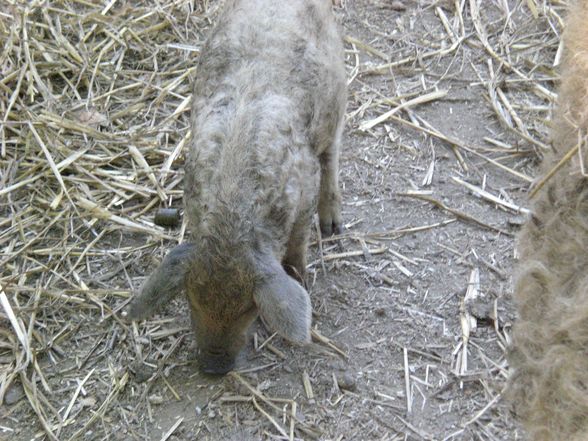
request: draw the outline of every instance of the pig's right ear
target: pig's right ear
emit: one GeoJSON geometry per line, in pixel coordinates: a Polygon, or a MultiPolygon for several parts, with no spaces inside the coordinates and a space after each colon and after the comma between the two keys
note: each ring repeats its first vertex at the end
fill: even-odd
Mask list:
{"type": "Polygon", "coordinates": [[[259,313],[270,328],[291,342],[302,344],[310,343],[311,307],[310,299],[306,290],[283,270],[281,266],[277,266],[265,279],[255,292],[254,297],[259,313]]]}
{"type": "Polygon", "coordinates": [[[160,265],[145,282],[140,291],[132,300],[128,307],[123,312],[123,317],[133,320],[141,320],[147,318],[153,314],[163,305],[169,301],[184,289],[185,276],[190,264],[194,259],[195,253],[195,245],[190,243],[184,243],[170,250],[160,265]]]}

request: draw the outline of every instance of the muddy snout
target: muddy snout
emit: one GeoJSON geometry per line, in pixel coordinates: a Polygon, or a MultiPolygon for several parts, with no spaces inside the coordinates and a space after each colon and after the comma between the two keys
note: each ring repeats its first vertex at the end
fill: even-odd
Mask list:
{"type": "Polygon", "coordinates": [[[199,350],[198,361],[199,366],[202,372],[213,375],[223,375],[227,373],[235,367],[235,363],[236,355],[230,353],[226,350],[222,348],[208,348],[208,349],[199,350]]]}

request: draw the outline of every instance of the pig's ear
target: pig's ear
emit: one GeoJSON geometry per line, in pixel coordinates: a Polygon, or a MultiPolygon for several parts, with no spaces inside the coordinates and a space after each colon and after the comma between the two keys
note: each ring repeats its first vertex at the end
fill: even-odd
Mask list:
{"type": "Polygon", "coordinates": [[[185,276],[191,262],[193,262],[195,254],[195,245],[188,243],[184,243],[170,250],[160,265],[149,277],[145,282],[140,291],[132,300],[128,307],[123,312],[123,317],[133,320],[141,320],[147,318],[153,314],[163,305],[169,301],[184,289],[185,276]]]}
{"type": "Polygon", "coordinates": [[[254,294],[254,299],[260,314],[269,327],[291,342],[302,344],[310,343],[311,307],[310,299],[306,290],[283,270],[281,266],[277,265],[275,269],[267,275],[264,281],[254,294]]]}

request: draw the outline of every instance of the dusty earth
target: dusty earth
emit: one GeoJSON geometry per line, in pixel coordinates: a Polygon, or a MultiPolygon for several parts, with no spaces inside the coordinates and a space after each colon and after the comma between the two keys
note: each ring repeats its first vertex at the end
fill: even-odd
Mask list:
{"type": "MultiPolygon", "coordinates": [[[[24,279],[16,274],[28,258],[50,272],[56,260],[34,251],[62,243],[48,236],[17,255],[18,239],[10,245],[2,234],[2,288],[25,329],[33,322],[34,361],[15,375],[22,352],[5,309],[0,309],[2,378],[4,403],[0,408],[0,439],[175,440],[323,439],[329,440],[516,440],[524,437],[502,395],[508,368],[504,355],[514,314],[511,296],[514,238],[525,215],[516,208],[525,205],[525,195],[544,142],[554,77],[553,66],[560,22],[550,4],[508,1],[433,1],[348,0],[337,12],[344,28],[350,84],[347,126],[341,161],[345,234],[312,245],[308,281],[314,308],[315,344],[309,348],[293,347],[268,333],[261,323],[254,326],[255,337],[239,361],[238,373],[220,379],[201,375],[194,364],[194,348],[185,302],[180,298],[151,320],[130,325],[119,319],[119,309],[174,242],[116,227],[99,236],[75,229],[80,250],[96,238],[78,270],[60,277],[42,278],[37,270],[24,279]],[[401,104],[400,110],[369,129],[365,124],[401,104]],[[38,287],[50,292],[67,292],[67,298],[39,296],[38,287]],[[85,280],[86,292],[61,291],[77,285],[85,280]],[[497,198],[498,203],[479,196],[482,190],[497,198]]],[[[190,20],[188,8],[178,6],[176,22],[198,27],[198,41],[177,41],[200,47],[210,25],[206,19],[190,20]]],[[[22,188],[0,198],[2,219],[13,217],[12,198],[22,188]]],[[[143,208],[129,204],[110,211],[132,217],[143,208]]],[[[189,115],[184,111],[175,129],[185,135],[189,115]]],[[[7,159],[22,160],[28,150],[8,150],[7,159]]],[[[181,208],[181,191],[174,192],[171,205],[181,208]]],[[[109,13],[123,15],[127,6],[116,4],[109,13]]],[[[114,221],[103,218],[93,225],[96,231],[114,221]]],[[[216,5],[212,2],[194,8],[194,15],[216,5]]],[[[181,177],[182,155],[171,166],[181,177]]],[[[3,180],[6,186],[18,181],[18,172],[3,180]]],[[[50,173],[44,185],[60,188],[50,173]]],[[[151,219],[158,205],[154,205],[142,214],[151,219]]],[[[179,228],[167,233],[179,238],[179,228]]],[[[189,91],[189,75],[183,81],[189,91]]]]}

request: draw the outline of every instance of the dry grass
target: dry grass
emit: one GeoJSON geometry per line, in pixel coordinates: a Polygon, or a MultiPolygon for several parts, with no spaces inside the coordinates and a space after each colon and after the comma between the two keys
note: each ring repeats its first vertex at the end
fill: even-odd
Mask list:
{"type": "Polygon", "coordinates": [[[95,336],[87,336],[95,350],[105,338],[113,350],[121,331],[131,336],[138,330],[120,322],[116,312],[130,295],[133,284],[127,270],[136,266],[164,239],[177,240],[179,236],[154,225],[152,219],[156,207],[181,205],[181,162],[183,149],[189,136],[188,113],[190,98],[190,81],[204,32],[215,9],[199,3],[191,11],[191,1],[150,2],[144,6],[76,1],[17,3],[0,11],[0,36],[3,48],[0,58],[1,159],[0,190],[1,211],[0,258],[3,316],[2,348],[4,367],[1,378],[0,403],[14,383],[22,384],[28,402],[48,439],[77,438],[112,406],[129,378],[125,365],[86,370],[87,363],[101,354],[92,351],[64,371],[79,371],[85,388],[99,379],[109,392],[90,418],[79,419],[81,397],[77,388],[65,411],[51,400],[54,390],[45,379],[44,369],[53,369],[66,356],[72,340],[80,339],[79,328],[83,323],[99,323],[95,336]],[[119,276],[128,281],[119,288],[111,283],[119,276]],[[40,358],[51,360],[50,366],[41,367],[40,358]]]}
{"type": "MultiPolygon", "coordinates": [[[[159,207],[181,207],[183,152],[190,135],[189,122],[190,85],[202,40],[218,12],[218,2],[180,0],[135,2],[49,1],[11,2],[0,10],[0,297],[0,401],[11,404],[0,408],[0,436],[17,431],[35,439],[68,440],[146,437],[149,432],[139,414],[152,422],[158,398],[150,392],[159,383],[174,397],[187,399],[165,379],[171,356],[190,334],[172,318],[131,325],[121,322],[119,312],[152,263],[151,258],[181,239],[185,229],[169,230],[154,225],[153,216],[159,207]],[[151,355],[148,365],[135,366],[134,360],[144,360],[147,350],[151,355]],[[149,366],[144,384],[136,379],[149,366]]],[[[501,0],[489,2],[501,14],[485,15],[481,0],[423,2],[420,13],[436,16],[435,39],[413,38],[407,30],[385,49],[354,34],[346,37],[351,95],[348,117],[349,137],[372,136],[375,143],[401,132],[446,146],[460,172],[459,191],[484,197],[487,205],[512,213],[523,209],[504,192],[500,194],[462,180],[469,171],[485,165],[525,186],[532,181],[529,165],[545,150],[545,118],[552,100],[553,60],[559,45],[561,3],[530,0],[514,7],[501,0]],[[475,144],[433,125],[418,112],[421,108],[453,97],[455,89],[424,87],[417,92],[387,94],[373,87],[373,82],[390,81],[402,75],[417,85],[430,63],[448,65],[445,77],[461,74],[459,62],[465,52],[476,52],[478,78],[468,84],[477,90],[479,101],[504,130],[475,144]],[[512,21],[515,14],[530,16],[527,28],[512,21]]],[[[251,425],[268,439],[321,438],[322,420],[335,431],[340,402],[366,407],[366,415],[384,408],[398,413],[401,426],[374,417],[380,428],[415,439],[439,439],[409,420],[418,391],[430,388],[427,378],[417,378],[409,366],[417,356],[438,367],[445,361],[432,350],[402,345],[405,402],[400,406],[384,391],[374,397],[339,387],[340,379],[333,378],[330,403],[320,402],[310,376],[304,382],[306,399],[312,401],[303,422],[297,413],[302,398],[277,399],[263,393],[244,372],[231,376],[235,385],[212,395],[208,401],[219,406],[249,406],[253,413],[251,425]]],[[[394,252],[394,266],[409,278],[414,261],[389,247],[391,240],[464,222],[502,235],[504,228],[426,192],[404,195],[435,205],[448,215],[443,221],[427,224],[416,219],[413,225],[361,233],[350,232],[337,239],[347,249],[340,253],[329,240],[322,241],[313,269],[361,258],[370,280],[396,287],[379,258],[394,252]]],[[[493,439],[481,420],[493,410],[502,395],[488,390],[486,380],[469,376],[468,357],[483,350],[471,347],[476,321],[465,306],[476,299],[478,264],[500,275],[501,269],[477,256],[461,311],[456,309],[462,333],[450,358],[454,375],[448,384],[475,382],[484,389],[484,402],[470,402],[471,413],[445,440],[476,433],[482,439],[493,439]]],[[[488,375],[502,384],[505,376],[504,351],[488,362],[488,375]]],[[[257,350],[268,352],[273,367],[287,356],[268,341],[256,343],[257,350]]],[[[160,438],[173,439],[184,424],[183,415],[160,438]]],[[[316,331],[314,340],[336,352],[338,345],[316,331]]],[[[427,188],[438,166],[434,160],[422,184],[427,188]]],[[[496,337],[503,350],[507,337],[496,323],[496,337]]],[[[391,33],[368,23],[375,35],[391,33]]],[[[433,398],[450,385],[429,392],[433,398]]],[[[248,372],[264,371],[265,364],[248,372]]]]}

